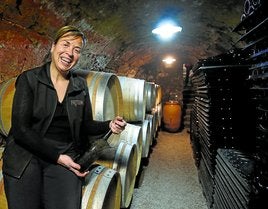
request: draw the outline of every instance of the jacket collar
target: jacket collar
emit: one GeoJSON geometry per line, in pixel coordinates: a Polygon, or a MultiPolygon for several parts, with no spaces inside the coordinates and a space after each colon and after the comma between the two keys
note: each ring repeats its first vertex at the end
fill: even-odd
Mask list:
{"type": "MultiPolygon", "coordinates": [[[[81,79],[79,79],[77,75],[72,72],[72,70],[70,70],[69,76],[70,84],[69,82],[68,94],[77,91],[81,91],[85,89],[85,86],[81,79]]],[[[51,62],[47,62],[47,63],[43,65],[37,75],[37,79],[41,82],[53,88],[54,88],[50,77],[50,66],[51,62]]]]}

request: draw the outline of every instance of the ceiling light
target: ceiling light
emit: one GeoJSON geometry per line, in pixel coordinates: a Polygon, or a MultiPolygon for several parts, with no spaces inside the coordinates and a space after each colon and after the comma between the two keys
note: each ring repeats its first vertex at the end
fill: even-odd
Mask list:
{"type": "Polygon", "coordinates": [[[152,34],[153,33],[160,36],[163,39],[170,39],[175,33],[180,32],[182,31],[182,27],[178,26],[176,26],[173,22],[169,21],[164,21],[166,22],[163,22],[156,28],[152,30],[152,34]]]}
{"type": "Polygon", "coordinates": [[[162,60],[162,61],[166,63],[167,64],[171,64],[177,60],[172,57],[168,57],[162,60]]]}

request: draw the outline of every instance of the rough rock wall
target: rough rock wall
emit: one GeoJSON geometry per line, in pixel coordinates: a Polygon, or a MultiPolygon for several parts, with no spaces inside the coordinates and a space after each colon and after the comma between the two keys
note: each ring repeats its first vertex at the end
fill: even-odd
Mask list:
{"type": "Polygon", "coordinates": [[[59,27],[68,24],[76,25],[85,32],[88,38],[88,43],[80,60],[78,67],[89,70],[106,71],[156,82],[162,85],[165,97],[168,98],[170,93],[175,94],[181,91],[181,76],[183,63],[193,64],[200,59],[215,55],[225,51],[234,45],[236,38],[231,29],[237,24],[241,15],[244,0],[228,0],[224,1],[218,0],[150,0],[146,1],[142,0],[100,0],[96,1],[88,0],[67,0],[63,1],[55,0],[0,0],[0,82],[16,76],[23,71],[42,64],[49,53],[53,35],[59,27]],[[151,30],[159,19],[166,15],[170,15],[179,20],[183,28],[183,32],[170,44],[161,43],[151,34],[151,30]],[[177,57],[177,63],[172,69],[164,67],[161,62],[162,58],[166,53],[174,53],[177,57]]]}
{"type": "Polygon", "coordinates": [[[48,56],[52,42],[53,36],[57,29],[63,25],[70,24],[80,27],[86,34],[88,38],[88,43],[87,47],[83,53],[83,59],[80,60],[79,66],[86,69],[103,70],[109,61],[109,57],[115,53],[115,45],[111,43],[113,39],[107,36],[100,35],[93,31],[89,21],[82,17],[80,7],[79,1],[74,1],[72,3],[63,3],[62,1],[30,0],[17,1],[7,0],[1,1],[0,8],[0,82],[16,76],[21,72],[30,68],[42,65],[48,56]]]}

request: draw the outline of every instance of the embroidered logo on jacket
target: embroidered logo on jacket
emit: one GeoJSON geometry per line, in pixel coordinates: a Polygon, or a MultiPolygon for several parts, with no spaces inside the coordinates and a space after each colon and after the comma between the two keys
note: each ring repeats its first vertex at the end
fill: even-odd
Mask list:
{"type": "Polygon", "coordinates": [[[82,105],[85,103],[81,100],[71,100],[71,105],[78,106],[78,105],[82,105]]]}

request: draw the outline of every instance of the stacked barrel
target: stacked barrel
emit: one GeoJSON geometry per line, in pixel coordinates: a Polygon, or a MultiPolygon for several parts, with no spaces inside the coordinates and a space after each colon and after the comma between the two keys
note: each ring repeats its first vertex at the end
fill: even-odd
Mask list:
{"type": "MultiPolygon", "coordinates": [[[[145,82],[146,107],[145,116],[145,120],[147,120],[149,124],[151,131],[150,141],[150,145],[152,145],[154,141],[157,137],[157,134],[161,126],[162,116],[162,91],[161,86],[153,82],[145,82]]],[[[149,151],[149,150],[145,153],[144,157],[148,157],[149,151]]]]}
{"type": "MultiPolygon", "coordinates": [[[[149,157],[150,148],[156,138],[160,126],[161,118],[161,87],[153,82],[148,82],[144,80],[120,76],[111,73],[81,70],[75,72],[86,79],[91,100],[93,115],[93,119],[102,121],[110,120],[118,115],[122,116],[127,123],[125,130],[120,135],[113,134],[109,137],[108,142],[112,148],[102,154],[98,160],[94,163],[94,167],[86,178],[86,183],[83,188],[82,209],[91,208],[97,209],[106,208],[116,209],[129,207],[131,202],[137,177],[142,167],[142,162],[149,157]]],[[[12,103],[15,90],[14,86],[16,77],[0,84],[0,109],[1,113],[0,122],[0,132],[3,137],[6,137],[10,129],[11,117],[12,103]]],[[[0,208],[7,208],[3,186],[2,174],[0,171],[0,208]]],[[[1,146],[1,154],[3,150],[3,146],[1,146]]]]}

